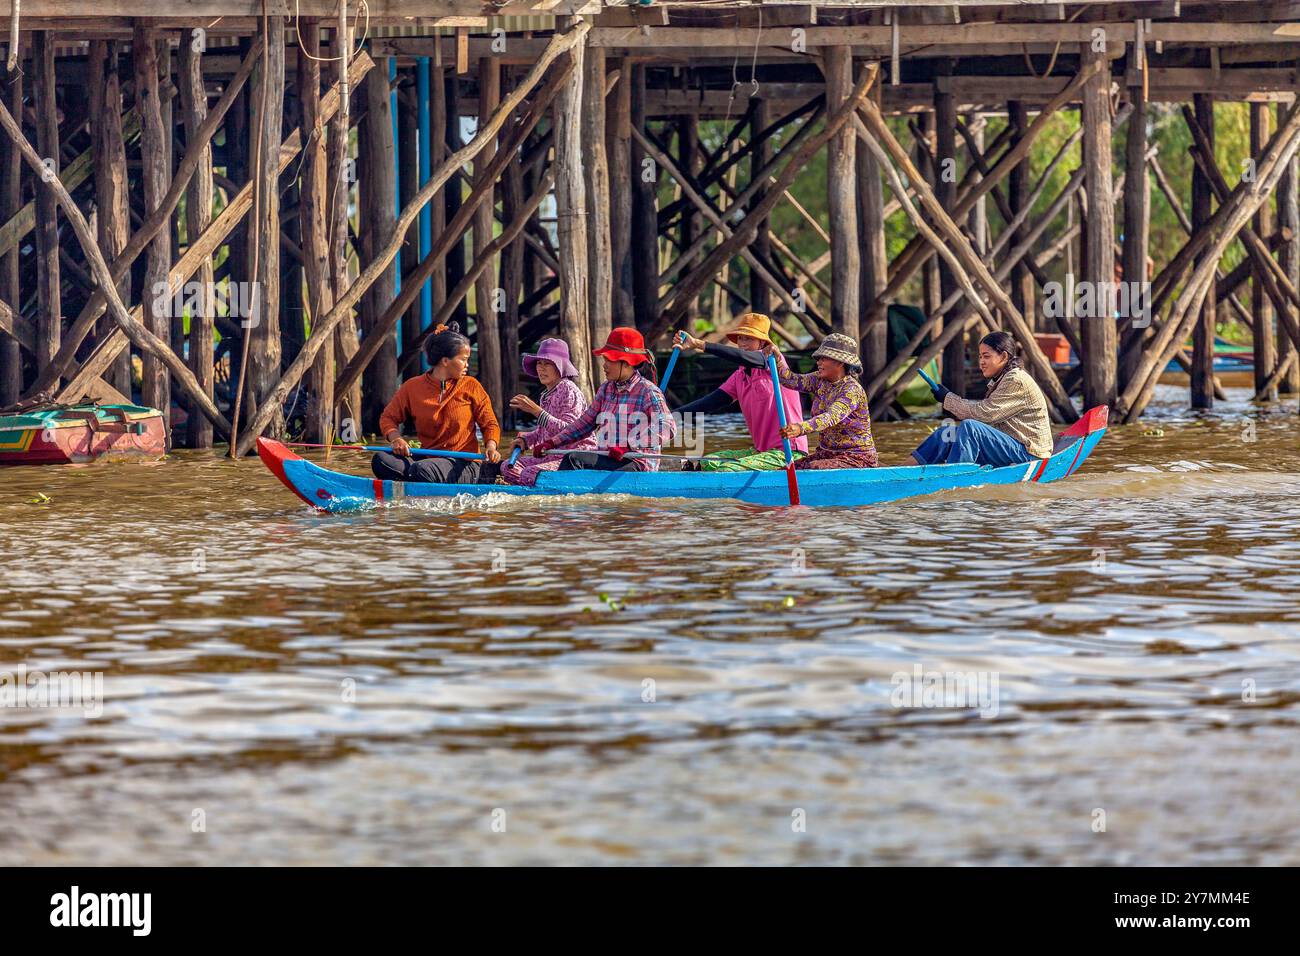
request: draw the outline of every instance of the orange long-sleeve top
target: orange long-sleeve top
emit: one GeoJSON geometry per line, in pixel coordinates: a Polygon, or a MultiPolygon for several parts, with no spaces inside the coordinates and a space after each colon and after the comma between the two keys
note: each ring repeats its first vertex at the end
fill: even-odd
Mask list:
{"type": "Polygon", "coordinates": [[[447,450],[477,452],[480,444],[474,430],[477,425],[485,441],[500,441],[501,430],[485,388],[474,378],[465,375],[451,383],[437,383],[426,373],[408,380],[402,384],[381,415],[380,428],[385,438],[393,429],[399,429],[408,417],[414,420],[417,436],[423,447],[447,450]]]}

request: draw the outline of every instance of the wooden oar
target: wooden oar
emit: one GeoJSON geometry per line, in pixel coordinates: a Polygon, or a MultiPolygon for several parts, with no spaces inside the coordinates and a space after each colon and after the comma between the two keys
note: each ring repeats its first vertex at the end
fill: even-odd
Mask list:
{"type": "Polygon", "coordinates": [[[661,392],[666,392],[667,387],[685,340],[685,332],[678,332],[678,341],[674,346],[662,378],[658,386],[661,392]]]}
{"type": "MultiPolygon", "coordinates": [[[[800,501],[791,443],[788,438],[782,437],[782,443],[786,465],[786,469],[789,491],[789,502],[791,506],[799,505],[800,501]]],[[[774,391],[774,399],[780,427],[784,429],[787,425],[786,416],[775,355],[768,355],[768,368],[772,379],[774,391]]]]}
{"type": "MultiPolygon", "coordinates": [[[[484,460],[485,456],[480,453],[465,452],[437,449],[409,448],[410,454],[416,457],[442,457],[475,460],[484,460]]],[[[318,448],[330,448],[344,450],[362,450],[376,452],[391,452],[391,446],[343,445],[339,444],[329,445],[297,442],[299,443],[284,443],[291,447],[318,448]]]]}

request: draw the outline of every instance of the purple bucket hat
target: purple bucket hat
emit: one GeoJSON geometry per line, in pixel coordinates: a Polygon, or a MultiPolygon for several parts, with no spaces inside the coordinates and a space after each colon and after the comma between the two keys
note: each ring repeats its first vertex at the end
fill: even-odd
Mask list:
{"type": "Polygon", "coordinates": [[[535,354],[524,354],[522,358],[523,372],[530,377],[537,378],[536,365],[538,359],[544,359],[555,364],[564,378],[576,378],[579,373],[570,360],[569,349],[566,342],[560,339],[548,338],[542,340],[535,354]]]}

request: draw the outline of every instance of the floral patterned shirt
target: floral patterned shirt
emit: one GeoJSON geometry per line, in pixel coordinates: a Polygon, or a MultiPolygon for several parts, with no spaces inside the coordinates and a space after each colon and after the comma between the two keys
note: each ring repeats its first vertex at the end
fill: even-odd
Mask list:
{"type": "Polygon", "coordinates": [[[816,373],[802,374],[791,372],[782,354],[777,353],[778,372],[782,385],[811,395],[811,417],[804,422],[804,433],[820,433],[819,452],[851,452],[876,456],[866,393],[856,376],[848,375],[833,383],[820,378],[816,373]]]}
{"type": "MultiPolygon", "coordinates": [[[[537,419],[537,425],[534,429],[519,433],[529,448],[540,441],[549,441],[578,419],[588,407],[588,402],[578,385],[570,379],[564,378],[555,385],[544,391],[539,401],[542,410],[537,419]]],[[[591,449],[596,447],[596,440],[589,436],[568,447],[575,449],[591,449]]]]}

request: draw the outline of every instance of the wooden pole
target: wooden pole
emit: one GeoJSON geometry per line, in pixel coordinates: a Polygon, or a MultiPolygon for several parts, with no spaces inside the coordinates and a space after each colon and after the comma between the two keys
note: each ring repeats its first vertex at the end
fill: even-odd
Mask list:
{"type": "MultiPolygon", "coordinates": [[[[588,294],[589,342],[603,344],[613,325],[613,280],[610,203],[610,173],[605,150],[606,134],[606,57],[604,48],[588,47],[584,53],[581,128],[581,136],[585,149],[584,163],[587,219],[587,244],[591,267],[588,294]]],[[[518,359],[510,355],[512,364],[518,359]]]]}
{"type": "MultiPolygon", "coordinates": [[[[498,420],[503,418],[506,398],[503,394],[499,309],[504,307],[499,291],[497,262],[495,257],[484,264],[475,285],[475,306],[479,379],[489,396],[498,420]]],[[[486,123],[499,105],[501,97],[501,77],[500,68],[495,58],[485,57],[478,60],[479,125],[486,123]]],[[[472,244],[476,262],[493,241],[495,196],[493,181],[483,181],[482,175],[476,175],[476,188],[486,189],[490,194],[477,208],[473,221],[472,244]]],[[[490,166],[496,151],[496,141],[491,140],[474,161],[476,174],[481,174],[490,166]]]]}
{"type": "MultiPolygon", "coordinates": [[[[459,92],[460,83],[458,63],[458,71],[447,76],[444,86],[445,110],[444,156],[463,149],[459,92]]],[[[466,271],[465,239],[461,236],[447,253],[445,263],[445,275],[447,288],[452,287],[459,283],[466,271]]],[[[452,179],[445,190],[445,215],[449,221],[455,218],[461,207],[463,199],[463,187],[458,179],[452,179]]],[[[452,316],[463,331],[468,332],[468,313],[465,300],[461,300],[452,316]]]]}
{"type": "MultiPolygon", "coordinates": [[[[1294,286],[1300,287],[1300,161],[1293,157],[1285,166],[1278,185],[1277,196],[1279,228],[1289,232],[1289,238],[1284,241],[1278,253],[1278,261],[1294,286]]],[[[1279,333],[1277,343],[1277,362],[1288,369],[1277,382],[1278,395],[1292,396],[1300,393],[1300,361],[1290,361],[1290,357],[1296,354],[1295,347],[1286,336],[1279,333]]],[[[1280,103],[1276,107],[1276,126],[1281,127],[1285,117],[1285,105],[1280,103]]]]}
{"type": "MultiPolygon", "coordinates": [[[[364,215],[361,233],[366,242],[367,266],[393,240],[397,209],[396,146],[394,141],[388,66],[386,60],[379,60],[364,84],[365,121],[359,144],[363,151],[362,188],[364,215]]],[[[380,416],[398,387],[396,329],[381,329],[378,323],[396,297],[397,269],[391,261],[380,273],[364,298],[360,325],[364,338],[380,337],[381,346],[362,381],[362,421],[365,432],[378,432],[380,416]]]]}
{"type": "MultiPolygon", "coordinates": [[[[513,396],[521,392],[521,372],[520,357],[522,353],[520,338],[521,300],[523,289],[526,240],[518,235],[506,246],[501,259],[501,284],[506,307],[501,317],[502,396],[513,396]]],[[[502,173],[500,186],[503,220],[507,224],[514,221],[520,214],[525,201],[523,175],[518,152],[512,149],[513,140],[504,147],[511,150],[511,160],[502,173]]],[[[507,421],[512,425],[515,417],[513,409],[508,409],[503,424],[507,421]]]]}
{"type": "MultiPolygon", "coordinates": [[[[298,93],[302,114],[301,139],[305,145],[300,188],[300,213],[307,301],[311,327],[333,308],[333,288],[330,279],[328,231],[329,212],[326,187],[328,168],[325,146],[325,131],[321,117],[320,22],[315,18],[304,18],[299,26],[302,48],[298,61],[298,93]]],[[[327,444],[332,441],[334,398],[334,340],[332,336],[323,343],[308,379],[311,400],[306,418],[307,441],[327,444]]]]}
{"type": "MultiPolygon", "coordinates": [[[[1036,305],[1036,287],[1034,279],[1026,265],[1022,261],[1011,272],[1011,290],[1012,300],[1034,329],[1040,328],[1041,324],[1036,305]]],[[[1010,208],[1018,214],[1027,202],[1032,173],[1030,157],[1026,157],[1011,170],[1008,183],[1010,208]]],[[[1022,101],[1008,101],[1008,123],[1014,129],[1016,138],[1023,136],[1029,124],[1027,108],[1022,101]]],[[[1014,239],[1022,238],[1026,228],[1022,226],[1014,239]]]]}
{"type": "MultiPolygon", "coordinates": [[[[916,165],[932,190],[938,187],[934,149],[936,122],[936,112],[928,109],[921,116],[920,128],[921,136],[916,139],[914,145],[914,157],[916,165]]],[[[944,298],[941,289],[940,262],[936,257],[929,257],[923,265],[921,278],[921,298],[926,316],[937,313],[944,298]]],[[[921,241],[920,246],[928,250],[931,246],[921,241]]],[[[920,241],[923,237],[918,233],[915,239],[920,241]]]]}
{"type": "MultiPolygon", "coordinates": [[[[942,59],[936,66],[937,74],[934,81],[934,123],[935,147],[934,194],[940,205],[951,213],[956,203],[957,190],[956,159],[956,138],[957,117],[951,84],[952,60],[942,59]]],[[[958,332],[944,352],[941,372],[943,384],[959,395],[965,395],[967,380],[966,369],[967,355],[965,335],[958,332]]],[[[940,297],[947,298],[959,289],[959,282],[956,270],[941,261],[939,265],[940,297]]]]}
{"type": "MultiPolygon", "coordinates": [[[[1252,336],[1256,400],[1269,402],[1277,400],[1276,384],[1270,384],[1277,363],[1273,305],[1265,290],[1266,276],[1257,264],[1253,269],[1250,314],[1253,320],[1252,336]]],[[[1252,165],[1256,163],[1270,136],[1271,112],[1267,104],[1251,103],[1250,108],[1250,161],[1252,165]]],[[[1265,201],[1258,209],[1253,219],[1254,231],[1260,236],[1268,237],[1273,231],[1272,212],[1269,202],[1265,201]]]]}
{"type": "MultiPolygon", "coordinates": [[[[446,72],[441,59],[441,46],[437,46],[430,68],[429,98],[430,156],[429,169],[436,168],[444,160],[447,153],[446,131],[447,127],[447,83],[446,72]]],[[[447,285],[446,262],[440,257],[430,271],[430,316],[440,308],[446,297],[447,285]]],[[[436,237],[442,234],[447,222],[447,199],[445,194],[438,192],[429,203],[430,237],[436,237]]]]}
{"type": "MultiPolygon", "coordinates": [[[[160,104],[157,47],[158,31],[146,25],[149,21],[139,19],[134,22],[132,46],[135,82],[136,108],[141,120],[141,173],[146,217],[161,207],[171,179],[171,172],[166,162],[166,141],[172,133],[164,126],[160,104]]],[[[171,257],[171,228],[160,228],[147,246],[142,297],[145,308],[145,326],[159,339],[170,340],[170,297],[158,293],[165,290],[171,257]]],[[[142,355],[142,396],[144,404],[163,411],[169,449],[171,441],[170,385],[164,363],[158,355],[146,353],[142,355]]]]}
{"type": "Polygon", "coordinates": [[[1094,287],[1095,314],[1080,316],[1083,372],[1084,409],[1113,405],[1117,387],[1117,329],[1109,295],[1102,291],[1112,289],[1115,278],[1115,252],[1114,206],[1112,197],[1110,98],[1111,78],[1108,53],[1094,51],[1090,42],[1080,46],[1081,67],[1095,67],[1082,92],[1081,120],[1084,132],[1085,188],[1090,202],[1086,226],[1087,244],[1082,278],[1094,287]]]}
{"type": "Polygon", "coordinates": [[[44,369],[58,352],[61,335],[61,300],[57,204],[48,177],[58,177],[61,165],[55,83],[54,39],[48,31],[37,31],[32,34],[32,55],[34,110],[36,118],[36,147],[45,161],[46,171],[36,185],[36,225],[35,234],[37,285],[36,359],[38,372],[44,369]]]}
{"type": "MultiPolygon", "coordinates": [[[[162,166],[166,173],[165,182],[169,187],[174,180],[174,149],[175,133],[174,102],[177,86],[173,79],[170,45],[168,35],[160,32],[155,42],[159,89],[159,113],[165,135],[163,139],[162,166]]],[[[179,355],[184,351],[185,343],[183,315],[179,311],[169,310],[167,314],[168,322],[168,338],[173,351],[179,355]]],[[[169,235],[168,267],[174,250],[178,247],[180,238],[178,217],[170,216],[165,227],[169,235]]],[[[171,384],[169,380],[168,385],[169,401],[171,393],[171,384]]]]}
{"type": "MultiPolygon", "coordinates": [[[[127,159],[122,124],[122,98],[118,73],[119,44],[114,40],[91,40],[87,62],[90,134],[95,158],[94,172],[97,238],[108,262],[113,264],[126,246],[130,235],[127,159]]],[[[114,388],[128,396],[131,391],[131,372],[128,354],[122,353],[104,376],[114,388]]],[[[124,301],[131,298],[130,275],[124,275],[117,288],[124,301]]],[[[111,318],[106,316],[99,323],[99,335],[107,335],[116,327],[111,318]]],[[[207,422],[201,415],[194,413],[192,420],[207,422]]]]}
{"type": "MultiPolygon", "coordinates": [[[[1125,163],[1126,167],[1126,183],[1123,197],[1124,211],[1124,230],[1122,260],[1122,280],[1127,283],[1148,281],[1148,267],[1150,220],[1150,180],[1147,170],[1148,141],[1145,71],[1138,71],[1128,89],[1132,112],[1127,123],[1125,163]]],[[[1141,353],[1139,348],[1127,348],[1119,358],[1117,388],[1127,387],[1141,353]]],[[[1134,329],[1137,323],[1129,321],[1122,324],[1134,329]]]]}
{"type": "MultiPolygon", "coordinates": [[[[187,144],[203,142],[196,169],[186,192],[186,234],[188,244],[192,244],[211,224],[213,203],[212,150],[203,136],[203,125],[209,111],[202,70],[202,55],[184,35],[180,44],[179,81],[181,104],[187,144]]],[[[214,393],[214,323],[215,319],[214,266],[212,257],[203,257],[196,275],[200,288],[198,297],[186,297],[197,303],[197,308],[190,313],[189,366],[204,393],[211,398],[214,393]]],[[[186,446],[193,448],[211,448],[213,441],[212,425],[193,402],[188,402],[186,446]]],[[[126,243],[126,224],[122,221],[122,246],[126,243]]],[[[116,116],[118,110],[108,109],[107,113],[116,116]]]]}
{"type": "MultiPolygon", "coordinates": [[[[751,266],[750,279],[750,309],[761,314],[769,314],[771,310],[771,299],[768,286],[751,266]]],[[[764,218],[758,224],[751,250],[759,261],[771,262],[771,247],[770,218],[764,218]]],[[[770,123],[771,110],[766,100],[758,99],[750,116],[750,138],[752,143],[770,123]]],[[[759,175],[770,159],[769,140],[763,139],[755,143],[749,155],[749,166],[751,179],[759,175]]],[[[761,202],[764,191],[760,188],[754,195],[754,202],[761,202]]],[[[686,121],[695,130],[695,120],[693,116],[686,121]]],[[[692,155],[683,148],[683,157],[692,155]]],[[[683,168],[688,172],[692,172],[689,164],[683,168]]],[[[849,254],[856,259],[856,249],[849,254]]],[[[684,247],[689,247],[689,241],[684,241],[684,247]]],[[[687,216],[684,221],[690,221],[693,217],[687,216]]],[[[847,89],[853,88],[850,80],[847,89]]],[[[850,140],[849,149],[851,154],[852,145],[850,140]]],[[[828,179],[828,190],[832,187],[828,179]]],[[[835,152],[832,144],[831,153],[835,152]]]]}
{"type": "MultiPolygon", "coordinates": [[[[589,395],[595,380],[588,318],[589,292],[586,194],[581,116],[583,111],[583,45],[572,47],[569,55],[575,65],[572,73],[562,86],[553,108],[553,126],[555,131],[556,207],[560,273],[561,305],[559,332],[568,345],[579,373],[578,384],[589,395]]],[[[570,18],[567,22],[572,25],[579,18],[570,18]]]]}
{"type": "Polygon", "coordinates": [[[634,295],[630,251],[631,246],[633,193],[631,158],[631,93],[634,69],[626,58],[619,66],[619,79],[609,97],[609,114],[606,125],[609,172],[609,215],[612,285],[612,324],[618,326],[633,326],[636,320],[633,308],[634,295]]]}
{"type": "MultiPolygon", "coordinates": [[[[1192,328],[1193,346],[1191,377],[1191,403],[1193,408],[1207,409],[1213,407],[1213,358],[1216,317],[1215,297],[1206,295],[1199,319],[1192,328]]],[[[1213,192],[1206,175],[1198,168],[1192,172],[1192,223],[1195,230],[1200,230],[1211,217],[1213,192]]],[[[1195,94],[1193,98],[1196,122],[1204,132],[1212,148],[1214,140],[1214,109],[1213,96],[1206,94],[1195,94]]],[[[1198,267],[1205,253],[1196,260],[1198,267]]]]}
{"type": "MultiPolygon", "coordinates": [[[[636,327],[644,332],[652,328],[659,317],[656,312],[659,295],[658,215],[656,207],[657,170],[638,143],[631,143],[631,235],[629,253],[631,260],[633,299],[636,327]]],[[[645,66],[636,64],[631,71],[630,126],[643,133],[647,132],[645,109],[645,66]]]]}
{"type": "MultiPolygon", "coordinates": [[[[859,336],[860,268],[856,194],[855,134],[851,126],[846,124],[828,142],[827,152],[828,225],[831,238],[832,270],[831,322],[833,329],[857,340],[859,336]]],[[[852,49],[846,45],[825,48],[823,66],[826,82],[827,107],[829,111],[838,110],[854,92],[852,49]]]]}
{"type": "MultiPolygon", "coordinates": [[[[982,196],[976,203],[967,220],[967,227],[972,238],[972,246],[982,255],[986,254],[989,243],[989,236],[987,206],[987,196],[982,196]]],[[[962,130],[971,137],[972,147],[983,154],[985,147],[985,135],[986,123],[978,122],[973,130],[967,130],[967,124],[961,124],[962,130]]],[[[1032,326],[1032,316],[1026,316],[1026,320],[1032,326]]]]}
{"type": "MultiPolygon", "coordinates": [[[[395,94],[397,114],[397,161],[398,207],[403,208],[412,200],[419,187],[419,152],[422,147],[419,120],[419,85],[414,70],[398,67],[396,71],[398,90],[395,94]]],[[[406,276],[419,261],[421,224],[417,222],[405,235],[399,259],[403,283],[407,281],[406,276]]],[[[399,327],[398,344],[399,355],[406,350],[419,334],[421,322],[421,301],[417,300],[404,314],[399,327]]]]}
{"type": "MultiPolygon", "coordinates": [[[[17,216],[22,206],[22,169],[21,156],[16,142],[0,143],[0,222],[8,222],[17,216]]],[[[17,403],[22,390],[22,350],[17,336],[0,331],[0,408],[17,403]]],[[[20,250],[15,247],[0,255],[0,301],[15,303],[15,308],[20,307],[20,250]]],[[[14,116],[22,116],[23,74],[20,68],[0,76],[0,100],[14,116]]],[[[17,49],[11,49],[11,58],[17,57],[17,49]]]]}
{"type": "MultiPolygon", "coordinates": [[[[250,82],[250,96],[257,109],[254,120],[259,126],[260,149],[255,151],[253,174],[257,183],[259,213],[249,224],[256,232],[257,264],[249,273],[253,276],[255,312],[250,318],[253,323],[246,331],[250,346],[249,378],[246,398],[248,419],[255,417],[279,376],[282,362],[281,330],[279,153],[276,144],[280,141],[285,87],[285,20],[279,16],[265,18],[263,30],[263,57],[250,82]]],[[[269,423],[273,437],[283,437],[285,427],[282,408],[276,405],[269,423]]],[[[386,71],[374,70],[372,76],[386,71]]]]}
{"type": "MultiPolygon", "coordinates": [[[[967,299],[990,324],[993,317],[971,281],[966,267],[957,254],[947,247],[944,236],[931,227],[912,202],[897,172],[889,161],[889,155],[856,116],[853,121],[857,133],[861,136],[865,147],[872,151],[883,168],[896,194],[900,196],[903,209],[919,233],[939,250],[942,261],[954,277],[958,287],[947,301],[939,306],[935,313],[945,315],[944,321],[946,326],[949,310],[943,307],[950,302],[954,305],[957,294],[964,293],[967,299]]],[[[949,341],[961,341],[961,332],[950,337],[949,341]]],[[[930,205],[937,204],[928,197],[921,200],[930,205]]]]}
{"type": "MultiPolygon", "coordinates": [[[[348,204],[352,185],[356,178],[351,156],[350,140],[352,120],[350,89],[355,84],[349,73],[353,40],[346,15],[346,3],[342,3],[335,27],[332,52],[333,81],[339,88],[338,106],[329,124],[328,157],[329,218],[327,230],[334,303],[338,303],[347,293],[350,285],[348,204]]],[[[337,411],[330,409],[335,424],[332,430],[348,441],[361,434],[362,401],[361,384],[359,380],[350,389],[341,390],[336,387],[334,396],[337,411]]],[[[337,323],[334,345],[336,363],[346,363],[358,350],[359,344],[355,320],[350,310],[337,323]]]]}

